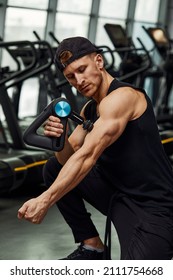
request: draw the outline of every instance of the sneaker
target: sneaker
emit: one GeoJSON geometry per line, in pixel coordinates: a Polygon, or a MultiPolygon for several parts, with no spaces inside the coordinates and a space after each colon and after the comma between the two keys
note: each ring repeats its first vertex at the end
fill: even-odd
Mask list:
{"type": "Polygon", "coordinates": [[[98,252],[95,250],[91,250],[85,249],[82,245],[82,243],[77,249],[65,258],[59,259],[62,260],[102,260],[103,258],[103,252],[98,252]]]}

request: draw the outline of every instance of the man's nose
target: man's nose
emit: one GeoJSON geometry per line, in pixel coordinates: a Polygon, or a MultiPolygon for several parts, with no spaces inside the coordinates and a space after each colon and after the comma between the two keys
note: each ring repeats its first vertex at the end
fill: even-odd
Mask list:
{"type": "Polygon", "coordinates": [[[84,77],[83,79],[82,75],[76,75],[76,79],[77,85],[82,85],[84,82],[84,77]]]}

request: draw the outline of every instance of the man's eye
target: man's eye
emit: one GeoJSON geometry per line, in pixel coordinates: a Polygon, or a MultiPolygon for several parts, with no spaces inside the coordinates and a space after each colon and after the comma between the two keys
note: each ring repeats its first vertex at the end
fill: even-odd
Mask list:
{"type": "Polygon", "coordinates": [[[85,67],[81,67],[80,69],[79,67],[79,72],[82,73],[85,71],[85,67]]]}
{"type": "Polygon", "coordinates": [[[69,75],[68,74],[67,79],[73,79],[73,75],[69,75]]]}

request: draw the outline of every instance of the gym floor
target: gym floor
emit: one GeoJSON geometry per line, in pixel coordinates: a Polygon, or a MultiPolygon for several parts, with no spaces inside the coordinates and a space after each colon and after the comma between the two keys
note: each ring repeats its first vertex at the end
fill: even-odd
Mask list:
{"type": "MultiPolygon", "coordinates": [[[[42,223],[38,225],[32,224],[26,221],[17,219],[17,211],[26,200],[37,194],[30,194],[26,189],[12,194],[0,197],[0,236],[1,234],[0,243],[0,260],[56,260],[66,256],[78,247],[74,242],[73,237],[69,228],[66,224],[63,218],[57,209],[56,205],[49,209],[49,211],[42,223]]],[[[92,215],[93,220],[103,240],[104,240],[105,221],[105,217],[103,216],[89,205],[87,205],[88,210],[92,215]]],[[[119,259],[119,244],[115,230],[112,225],[112,259],[119,259]]]]}

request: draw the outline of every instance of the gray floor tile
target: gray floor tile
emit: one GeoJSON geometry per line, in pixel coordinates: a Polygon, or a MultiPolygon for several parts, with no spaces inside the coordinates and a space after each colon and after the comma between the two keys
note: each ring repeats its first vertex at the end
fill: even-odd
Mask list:
{"type": "MultiPolygon", "coordinates": [[[[34,260],[58,259],[63,257],[70,253],[76,248],[71,231],[64,221],[56,206],[53,206],[49,211],[43,222],[38,225],[32,224],[26,221],[20,220],[17,219],[17,211],[23,203],[28,197],[13,197],[0,197],[0,260],[23,260],[27,259],[34,260]]],[[[89,205],[86,206],[92,214],[92,218],[100,233],[100,237],[104,238],[105,222],[105,217],[103,216],[89,205]]],[[[112,237],[112,259],[119,259],[119,244],[115,230],[113,228],[112,237]]]]}

